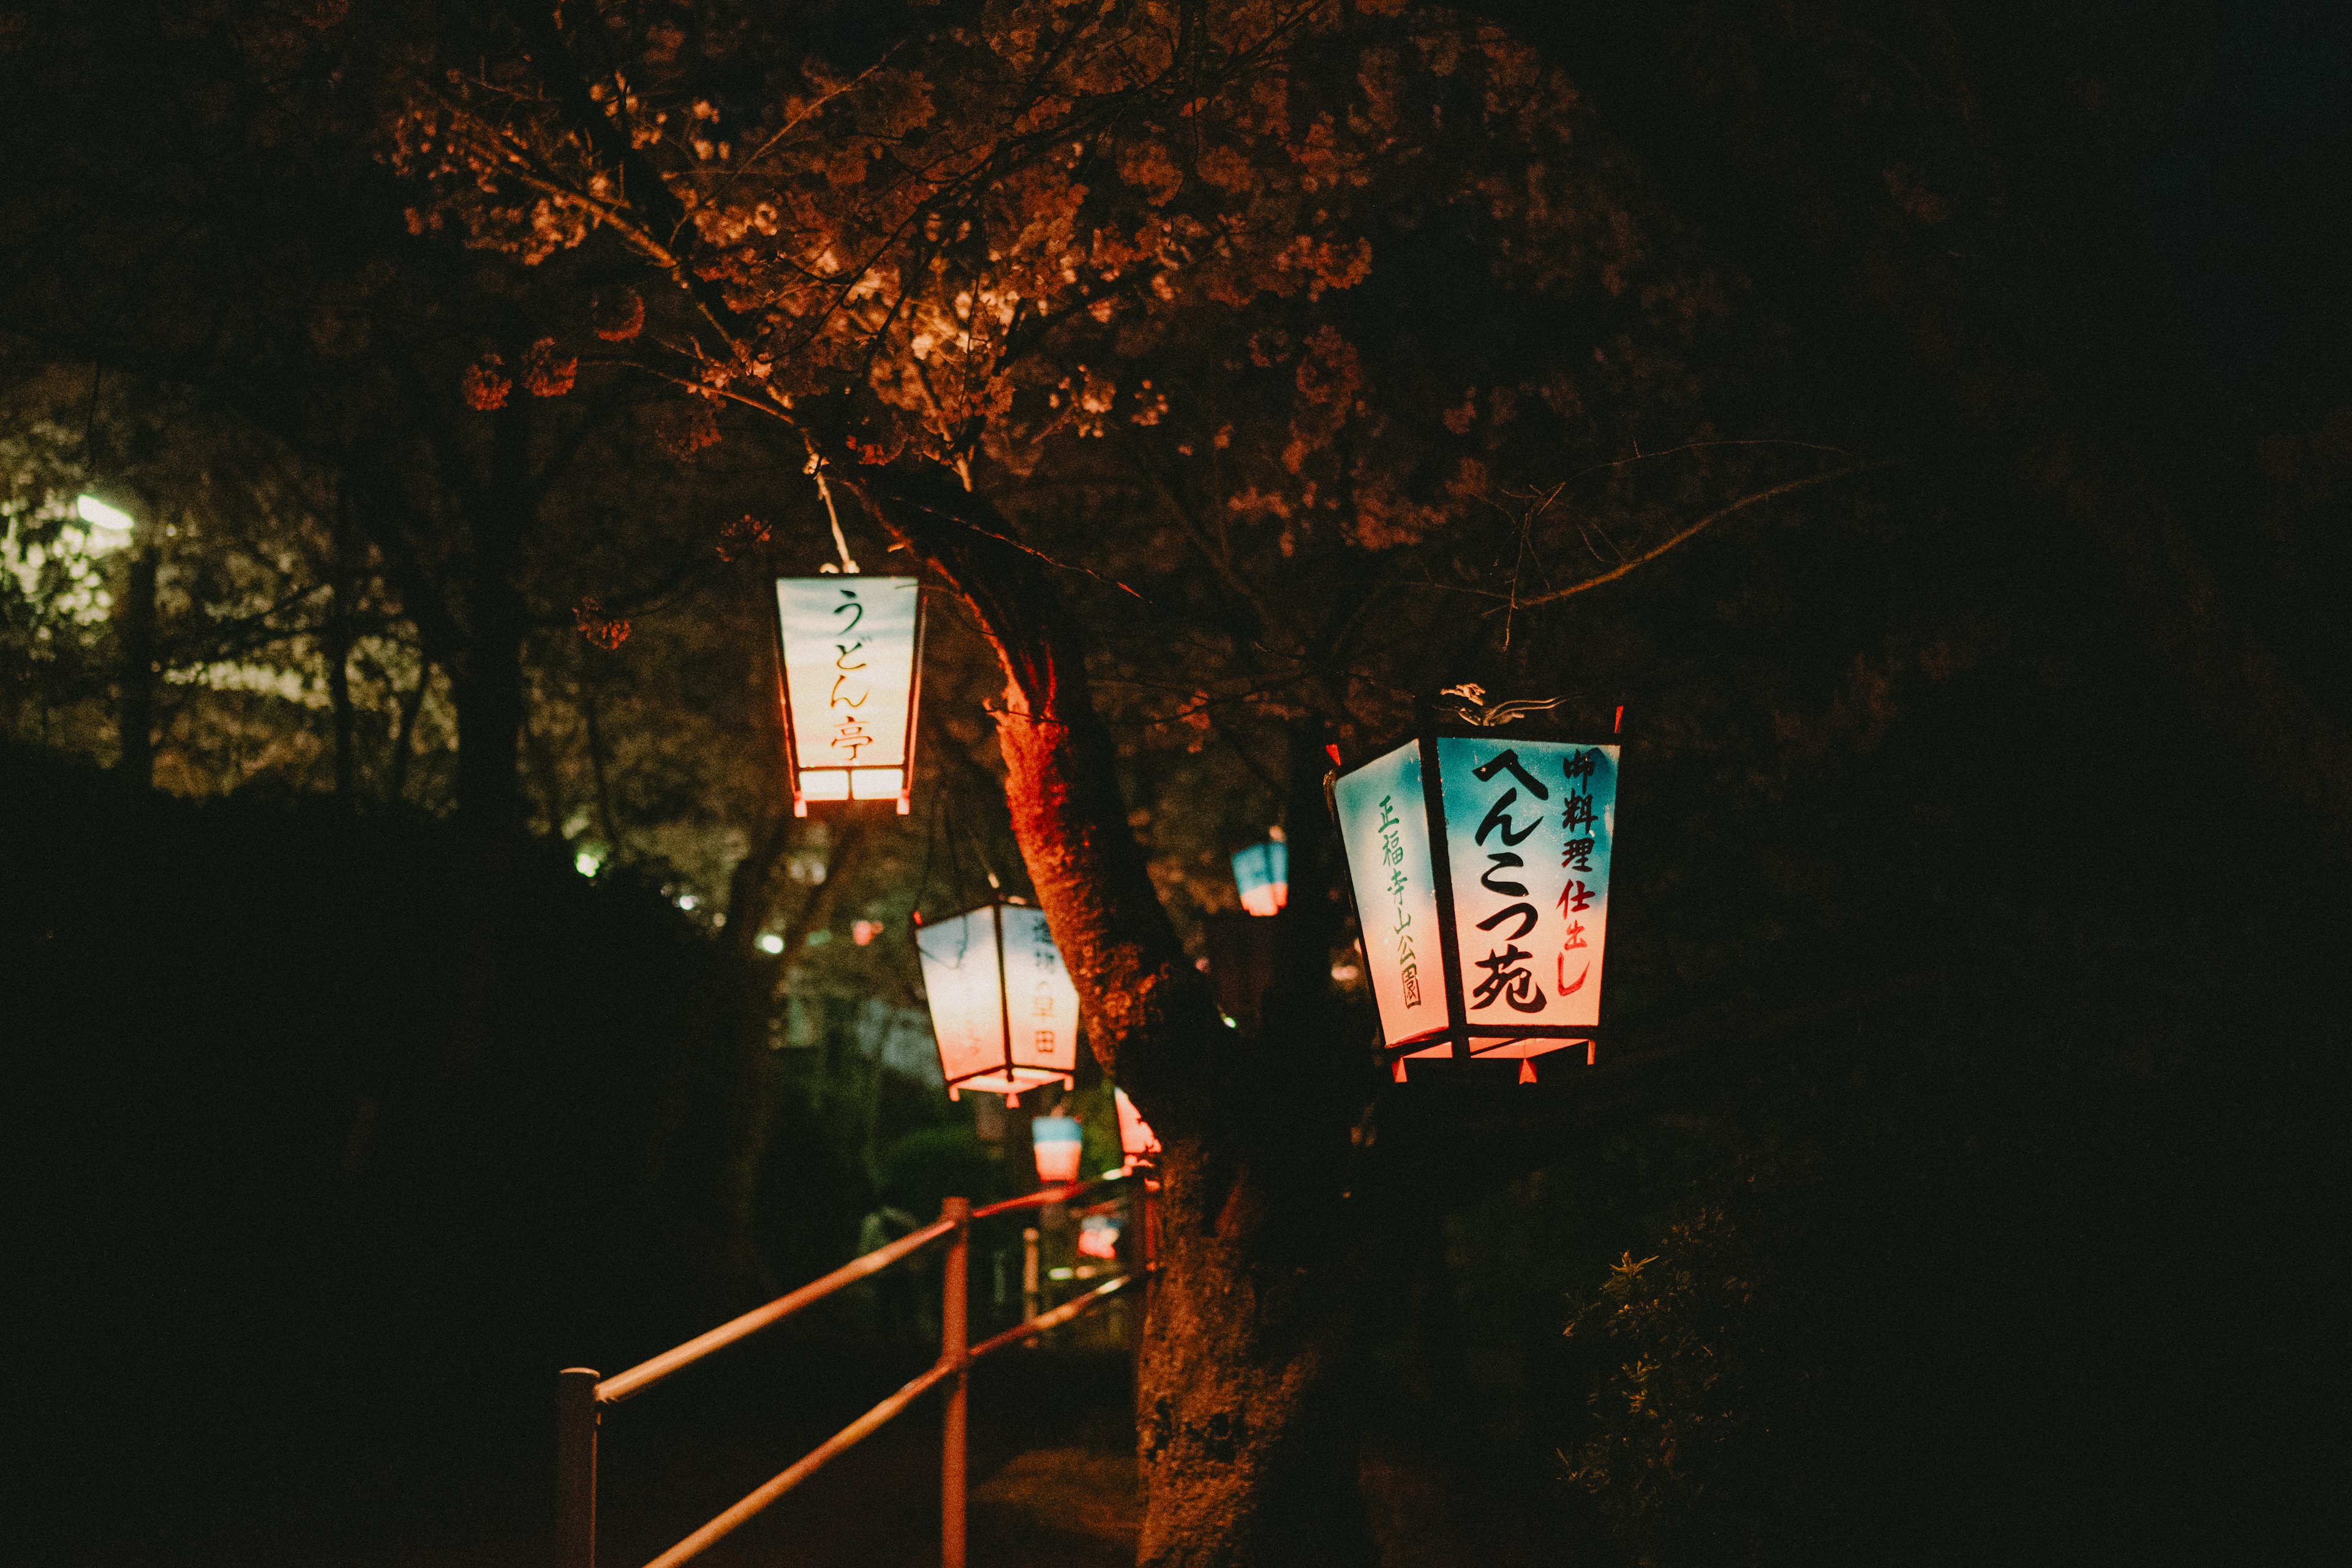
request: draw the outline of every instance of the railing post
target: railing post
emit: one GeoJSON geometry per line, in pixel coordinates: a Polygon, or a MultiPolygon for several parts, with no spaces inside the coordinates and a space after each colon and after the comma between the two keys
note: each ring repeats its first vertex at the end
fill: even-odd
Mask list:
{"type": "Polygon", "coordinates": [[[588,1368],[569,1368],[560,1372],[557,1403],[558,1447],[556,1568],[594,1568],[598,1410],[594,1394],[599,1373],[588,1368]]]}
{"type": "Polygon", "coordinates": [[[965,1532],[967,1408],[968,1394],[967,1347],[968,1268],[971,1204],[967,1198],[950,1196],[944,1201],[941,1217],[954,1222],[956,1227],[949,1240],[944,1269],[941,1362],[956,1368],[949,1378],[943,1428],[942,1466],[941,1568],[964,1568],[966,1552],[965,1532]]]}
{"type": "MultiPolygon", "coordinates": [[[[1023,1230],[1024,1260],[1023,1265],[1023,1322],[1034,1321],[1041,1310],[1040,1230],[1030,1226],[1023,1230]]],[[[1034,1345],[1036,1342],[1033,1339],[1025,1342],[1034,1345]]]]}

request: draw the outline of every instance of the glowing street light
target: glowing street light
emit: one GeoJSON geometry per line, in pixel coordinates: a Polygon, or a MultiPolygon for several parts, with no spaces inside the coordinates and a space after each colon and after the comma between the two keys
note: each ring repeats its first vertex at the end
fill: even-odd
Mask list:
{"type": "Polygon", "coordinates": [[[1277,827],[1268,840],[1236,853],[1230,858],[1234,877],[1243,908],[1253,916],[1270,917],[1278,913],[1287,902],[1287,846],[1277,827]]]}
{"type": "Polygon", "coordinates": [[[1519,1082],[1536,1082],[1535,1058],[1582,1043],[1591,1062],[1600,1034],[1599,1020],[1621,747],[1616,743],[1528,739],[1498,733],[1496,727],[1555,702],[1483,705],[1483,691],[1465,687],[1461,725],[1428,726],[1418,738],[1336,776],[1331,795],[1359,916],[1367,970],[1395,1080],[1404,1081],[1409,1059],[1519,1058],[1519,1082]]]}
{"type": "Polygon", "coordinates": [[[1036,1173],[1041,1186],[1075,1184],[1078,1179],[1083,1146],[1082,1126],[1076,1120],[1064,1116],[1038,1116],[1031,1123],[1036,1173]]]}
{"type": "Polygon", "coordinates": [[[1066,1089],[1076,1085],[1078,999],[1041,910],[999,900],[935,924],[919,924],[914,934],[945,1080],[951,1100],[967,1089],[1002,1094],[1011,1106],[1025,1089],[1057,1081],[1066,1089]]]}
{"type": "Polygon", "coordinates": [[[899,815],[908,814],[919,688],[923,619],[919,579],[845,574],[775,579],[787,762],[794,814],[805,817],[810,802],[895,801],[899,815]]]}
{"type": "Polygon", "coordinates": [[[75,505],[75,514],[94,530],[92,542],[105,548],[116,548],[130,542],[135,529],[135,521],[131,515],[93,495],[84,493],[78,497],[75,505]]]}

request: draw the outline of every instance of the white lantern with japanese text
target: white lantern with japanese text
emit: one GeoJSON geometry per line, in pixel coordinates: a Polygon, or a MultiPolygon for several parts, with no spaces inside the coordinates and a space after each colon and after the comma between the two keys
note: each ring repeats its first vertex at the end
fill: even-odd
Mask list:
{"type": "Polygon", "coordinates": [[[1477,725],[1434,730],[1336,776],[1331,793],[1362,934],[1363,951],[1387,1054],[1398,1081],[1406,1081],[1408,1061],[1518,1059],[1520,1082],[1537,1082],[1535,1058],[1581,1045],[1587,1063],[1597,1052],[1620,758],[1619,743],[1528,739],[1477,725]]]}
{"type": "Polygon", "coordinates": [[[1046,1084],[1076,1085],[1078,999],[1043,912],[1025,905],[998,901],[916,930],[916,943],[944,1077],[951,1100],[967,1089],[999,1093],[1014,1104],[1020,1092],[1046,1084]]]}
{"type": "Polygon", "coordinates": [[[918,578],[842,574],[803,578],[778,578],[775,583],[788,769],[795,816],[806,816],[811,802],[894,801],[898,814],[908,814],[919,700],[923,620],[918,578]]]}

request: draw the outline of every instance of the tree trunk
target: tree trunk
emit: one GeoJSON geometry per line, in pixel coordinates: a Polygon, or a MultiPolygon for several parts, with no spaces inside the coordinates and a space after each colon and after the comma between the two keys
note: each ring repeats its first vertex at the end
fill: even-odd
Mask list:
{"type": "MultiPolygon", "coordinates": [[[[119,713],[119,756],[116,769],[123,778],[142,789],[152,786],[154,700],[156,674],[158,551],[151,539],[141,538],[134,543],[128,563],[128,577],[119,626],[122,659],[119,713]]],[[[144,534],[158,525],[150,521],[140,531],[144,534]]]]}
{"type": "Polygon", "coordinates": [[[522,543],[536,502],[530,466],[530,418],[527,400],[517,395],[496,414],[488,483],[474,490],[468,521],[469,552],[465,595],[466,643],[455,683],[459,745],[457,797],[458,818],[485,832],[511,832],[522,820],[518,754],[526,715],[521,654],[527,625],[519,581],[522,543]]]}
{"type": "Polygon", "coordinates": [[[352,548],[350,500],[338,487],[331,549],[332,553],[330,614],[324,640],[333,729],[335,796],[339,805],[348,811],[356,805],[356,753],[355,716],[350,691],[349,665],[352,647],[352,548]]]}
{"type": "MultiPolygon", "coordinates": [[[[1274,1052],[1221,1025],[1208,983],[1186,957],[1150,881],[1121,795],[1115,746],[1091,704],[1081,644],[1058,608],[1058,594],[1031,558],[996,538],[1010,530],[986,503],[940,474],[895,472],[864,484],[889,498],[886,519],[962,596],[996,649],[1009,681],[998,728],[1013,826],[1034,884],[1081,996],[1093,1052],[1162,1137],[1162,1248],[1139,1370],[1139,1447],[1148,1495],[1140,1561],[1152,1568],[1242,1568],[1368,1563],[1371,1554],[1356,1479],[1354,1422],[1344,1394],[1356,1245],[1344,1184],[1350,1116],[1335,1113],[1352,1087],[1329,1042],[1306,1031],[1274,1052]],[[1314,1086],[1303,1099],[1288,1096],[1294,1082],[1314,1086]]],[[[1319,839],[1302,845],[1310,875],[1320,859],[1319,839]]]]}

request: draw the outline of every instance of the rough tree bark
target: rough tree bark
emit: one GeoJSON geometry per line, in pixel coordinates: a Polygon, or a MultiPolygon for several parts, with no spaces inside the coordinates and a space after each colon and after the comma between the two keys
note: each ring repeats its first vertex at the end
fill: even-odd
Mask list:
{"type": "MultiPolygon", "coordinates": [[[[1358,1251],[1344,1189],[1352,1083],[1332,1044],[1311,1033],[1305,1000],[1267,1025],[1280,1048],[1242,1039],[1220,1022],[1208,983],[1186,957],[1152,887],[1120,793],[1115,747],[1092,704],[1081,642],[1035,560],[989,536],[1009,531],[989,506],[941,471],[860,477],[887,523],[945,579],[971,610],[999,656],[1008,680],[998,725],[1013,825],[1034,885],[1080,993],[1094,1052],[1162,1137],[1162,1250],[1138,1371],[1139,1449],[1148,1489],[1140,1562],[1157,1568],[1370,1562],[1370,1549],[1356,1480],[1357,1457],[1344,1376],[1358,1251]]],[[[1303,921],[1288,951],[1292,964],[1327,969],[1328,926],[1303,921]]],[[[1324,851],[1311,827],[1297,848],[1311,875],[1324,851]]],[[[1308,766],[1316,796],[1298,826],[1320,821],[1319,769],[1308,766]]]]}

